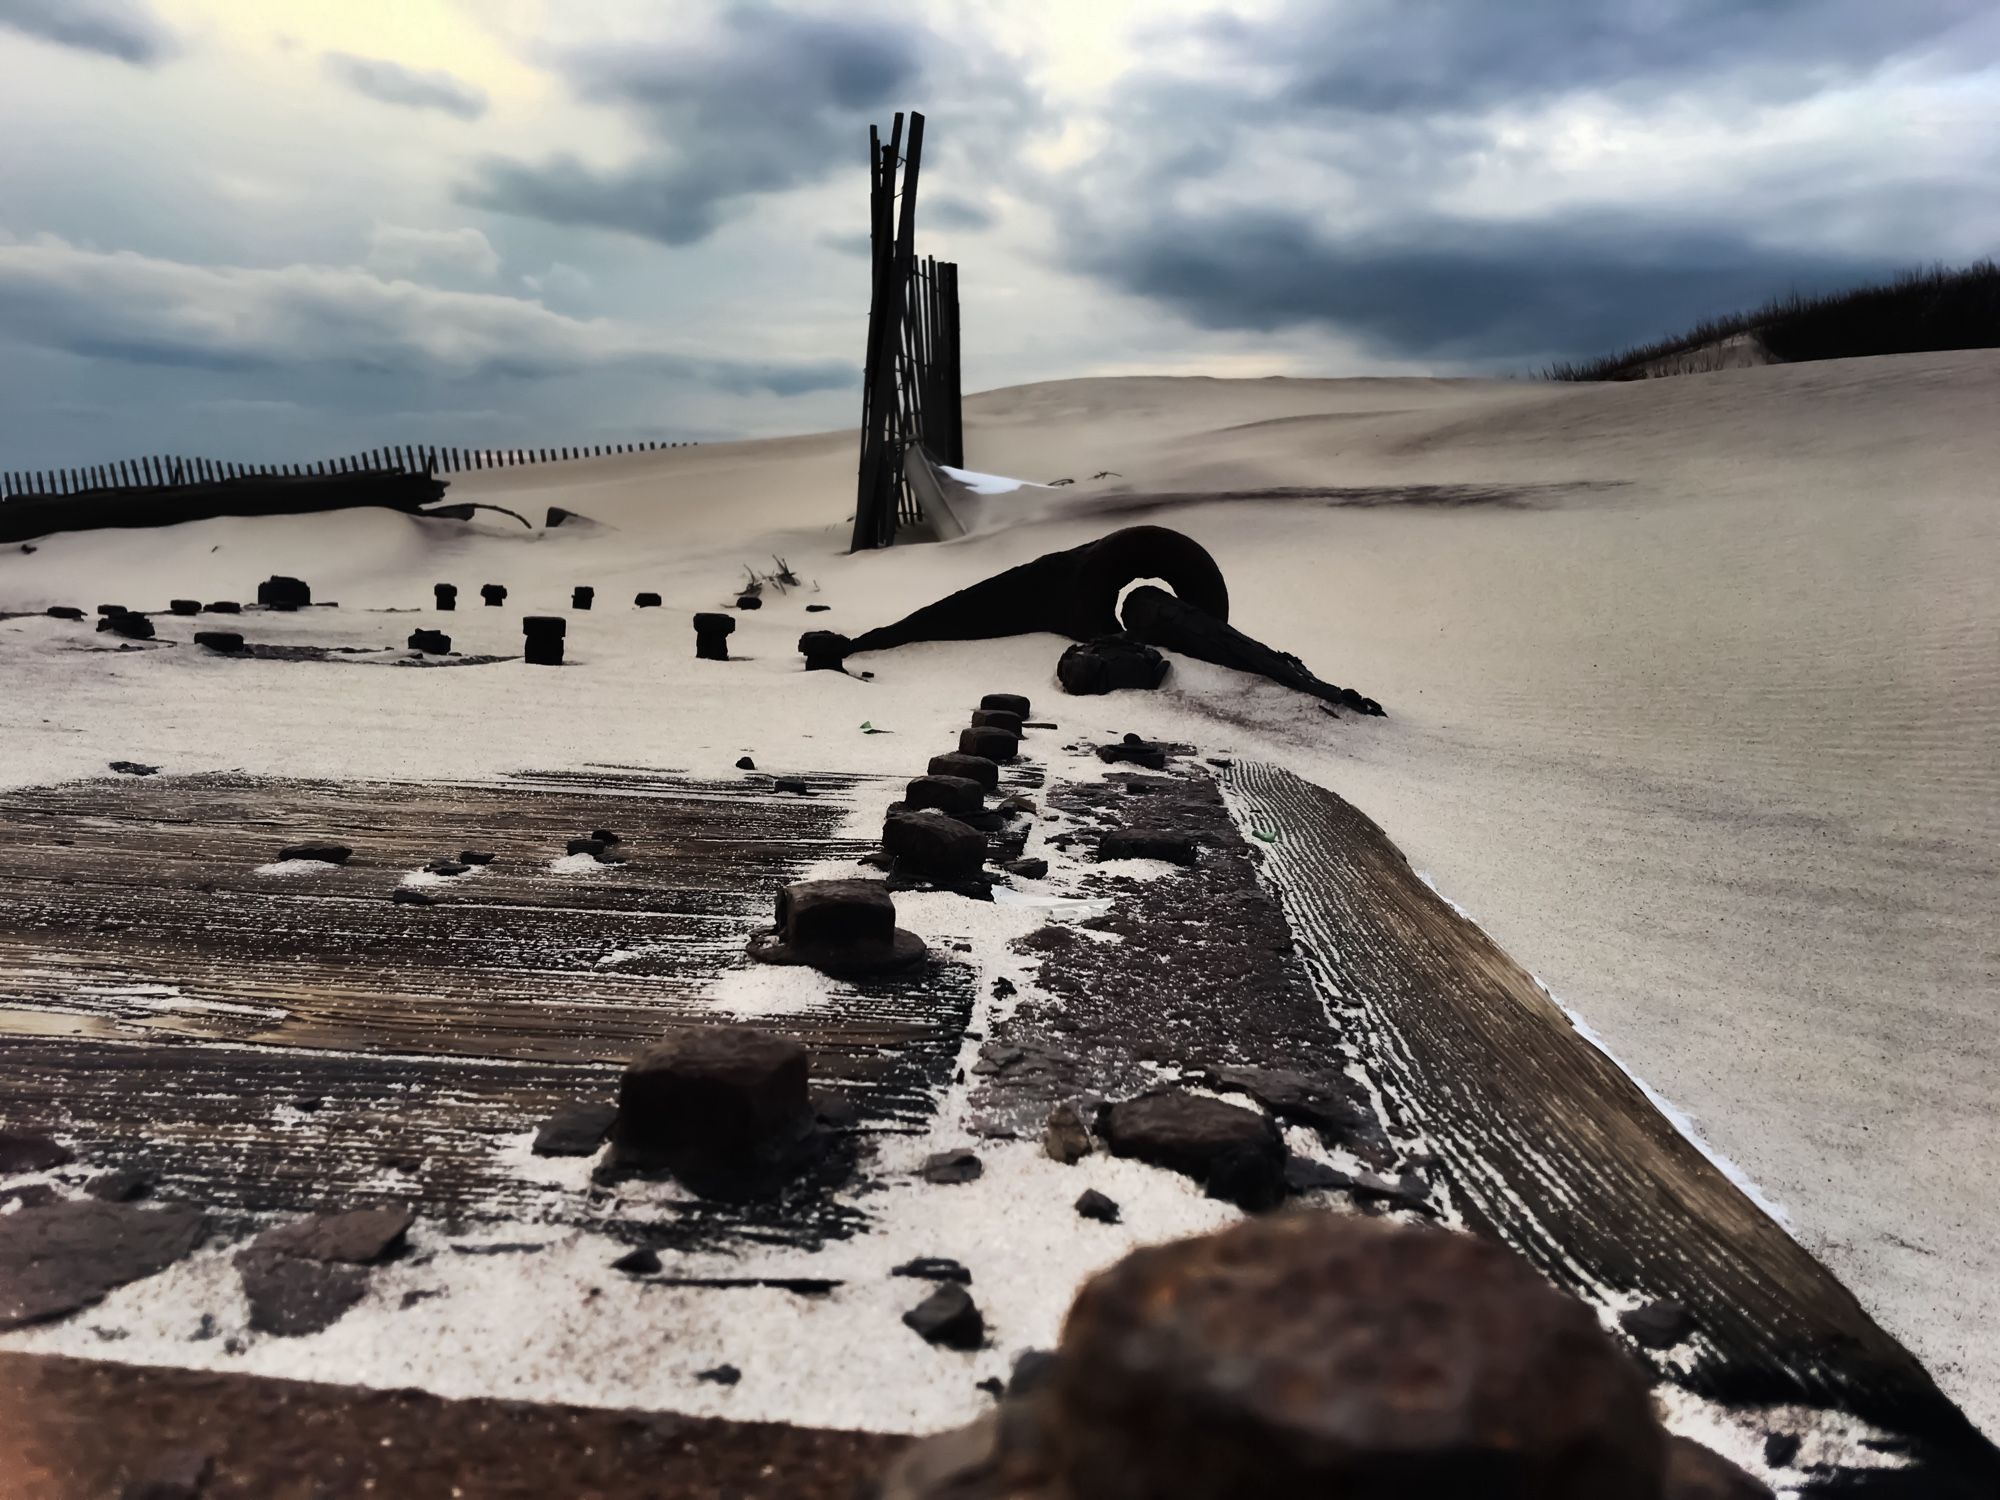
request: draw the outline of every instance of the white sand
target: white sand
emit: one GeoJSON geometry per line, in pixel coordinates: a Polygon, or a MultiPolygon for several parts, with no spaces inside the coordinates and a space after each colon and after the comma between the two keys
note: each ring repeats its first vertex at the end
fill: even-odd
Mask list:
{"type": "MultiPolygon", "coordinates": [[[[1992,1112],[2000,785],[2000,510],[1992,503],[2000,356],[1978,352],[1732,371],[1628,385],[1579,387],[1418,380],[1306,381],[1094,380],[994,392],[968,402],[968,462],[977,473],[1078,484],[985,495],[977,534],[943,545],[844,558],[855,460],[847,434],[685,449],[468,478],[452,494],[538,511],[559,503],[605,524],[532,536],[501,516],[469,529],[368,513],[51,538],[34,555],[0,554],[0,609],[106,602],[157,608],[171,595],[248,598],[268,572],[297,572],[344,609],[245,620],[252,639],[381,645],[439,623],[468,651],[516,651],[520,613],[565,610],[571,584],[596,584],[600,609],[571,617],[568,670],[230,662],[187,648],[78,656],[79,626],[0,621],[0,778],[15,784],[102,772],[107,759],[302,774],[478,774],[597,761],[720,772],[746,751],[766,770],[912,772],[953,734],[973,691],[1027,691],[1073,735],[1138,729],[1274,758],[1350,797],[1788,1213],[1791,1224],[1989,1431],[2000,1421],[2000,1196],[1992,1112]],[[1160,695],[1057,699],[1052,638],[916,647],[859,661],[875,682],[799,672],[792,642],[803,628],[864,629],[989,572],[1132,520],[1175,525],[1209,546],[1231,580],[1238,624],[1387,705],[1387,723],[1334,722],[1285,691],[1192,663],[1160,695]],[[1114,513],[1126,493],[1413,485],[1570,484],[1529,508],[1329,505],[1319,499],[1196,501],[1136,518],[1114,513]],[[730,666],[693,662],[689,612],[718,606],[775,551],[820,587],[741,618],[730,666]],[[358,612],[427,602],[432,580],[456,581],[471,605],[450,616],[358,612]],[[503,611],[476,604],[486,580],[513,590],[503,611]],[[630,610],[637,588],[660,590],[665,609],[630,610]]],[[[161,619],[162,638],[185,640],[199,622],[161,619]]],[[[804,999],[742,994],[745,1011],[804,999]]]]}

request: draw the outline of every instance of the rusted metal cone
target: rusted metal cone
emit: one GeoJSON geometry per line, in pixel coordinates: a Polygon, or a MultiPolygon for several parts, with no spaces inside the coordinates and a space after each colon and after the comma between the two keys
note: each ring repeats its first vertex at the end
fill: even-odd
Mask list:
{"type": "Polygon", "coordinates": [[[896,927],[894,901],[884,882],[861,880],[795,882],[782,888],[778,895],[775,926],[752,935],[747,949],[752,958],[766,963],[807,965],[831,974],[884,972],[912,968],[922,963],[929,952],[921,937],[896,927]]]}
{"type": "Polygon", "coordinates": [[[737,623],[734,617],[717,612],[702,612],[694,615],[693,623],[696,634],[696,655],[697,659],[724,661],[728,660],[728,639],[735,629],[737,623]]]}
{"type": "Polygon", "coordinates": [[[749,1027],[689,1027],[648,1048],[629,1064],[622,1079],[613,1136],[613,1154],[618,1166],[668,1170],[696,1191],[724,1196],[768,1186],[811,1134],[815,1115],[808,1097],[809,1057],[798,1043],[749,1027]]]}
{"type": "Polygon", "coordinates": [[[996,791],[998,786],[999,768],[997,762],[982,755],[951,753],[933,757],[927,765],[928,775],[936,777],[962,777],[975,781],[987,792],[996,791]]]}

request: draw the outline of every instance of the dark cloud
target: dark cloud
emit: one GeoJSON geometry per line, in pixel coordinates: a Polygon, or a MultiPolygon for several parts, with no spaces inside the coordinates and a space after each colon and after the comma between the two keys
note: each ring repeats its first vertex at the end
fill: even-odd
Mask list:
{"type": "Polygon", "coordinates": [[[1892,56],[1933,43],[1947,32],[1990,12],[1988,0],[1535,0],[1410,3],[1406,0],[1351,0],[1336,6],[1313,1],[1290,6],[1273,21],[1253,25],[1231,17],[1210,18],[1195,30],[1228,58],[1280,69],[1283,82],[1266,97],[1286,112],[1301,109],[1381,113],[1476,110],[1581,90],[1646,91],[1699,79],[1709,89],[1729,74],[1753,74],[1759,91],[1811,91],[1838,74],[1870,71],[1892,56]]]}
{"type": "MultiPolygon", "coordinates": [[[[1191,45],[1204,64],[1132,73],[1108,102],[1107,147],[1055,195],[1061,247],[1073,264],[1120,290],[1160,302],[1202,328],[1265,331],[1320,325],[1356,336],[1387,356],[1495,365],[1601,352],[1787,292],[1842,287],[1935,256],[1939,205],[1962,202],[1972,182],[1865,180],[1852,170],[1856,141],[1793,148],[1790,164],[1740,173],[1713,156],[1675,181],[1600,185],[1597,200],[1479,218],[1440,209],[1457,191],[1511,178],[1546,199],[1561,170],[1525,121],[1558,100],[1579,99],[1641,121],[1650,107],[1703,108],[1727,120],[1863,77],[1985,13],[1984,0],[1588,0],[1406,4],[1391,0],[1354,0],[1342,5],[1295,3],[1264,22],[1213,16],[1166,39],[1183,62],[1191,45]]],[[[1968,31],[1952,37],[1951,66],[1970,72],[1994,37],[1968,31]]]]}
{"type": "Polygon", "coordinates": [[[103,253],[45,236],[29,242],[0,242],[0,329],[21,345],[118,363],[220,373],[330,369],[412,375],[443,382],[548,378],[618,368],[732,392],[783,395],[840,388],[858,380],[851,362],[720,359],[689,351],[642,328],[565,316],[536,301],[484,292],[451,291],[378,276],[362,269],[299,265],[272,269],[191,265],[128,253],[103,253]]]}
{"type": "Polygon", "coordinates": [[[645,46],[580,51],[561,64],[573,88],[584,97],[623,104],[637,111],[658,145],[629,165],[606,172],[565,154],[535,164],[498,158],[487,161],[461,195],[476,206],[555,222],[620,230],[675,246],[705,239],[740,200],[816,182],[840,166],[865,172],[865,126],[903,103],[922,71],[923,32],[909,25],[852,16],[806,16],[755,5],[726,12],[708,34],[645,46]]]}
{"type": "Polygon", "coordinates": [[[436,110],[467,120],[480,118],[487,110],[488,100],[483,91],[445,71],[411,69],[387,60],[366,58],[342,52],[326,52],[321,60],[324,68],[336,81],[374,100],[396,106],[436,110]]]}
{"type": "Polygon", "coordinates": [[[1122,234],[1087,252],[1084,264],[1127,291],[1159,301],[1201,327],[1267,331],[1316,322],[1356,334],[1386,354],[1487,364],[1595,353],[1680,330],[1702,318],[1755,304],[1790,290],[1823,290],[1886,274],[1895,266],[1878,260],[1761,248],[1725,227],[1683,227],[1635,216],[1595,215],[1516,225],[1438,218],[1398,223],[1392,236],[1336,240],[1300,216],[1262,213],[1161,223],[1142,235],[1122,234]]]}
{"type": "Polygon", "coordinates": [[[56,44],[108,56],[134,65],[153,66],[173,54],[176,47],[171,32],[143,0],[0,0],[0,29],[8,29],[56,44]]]}

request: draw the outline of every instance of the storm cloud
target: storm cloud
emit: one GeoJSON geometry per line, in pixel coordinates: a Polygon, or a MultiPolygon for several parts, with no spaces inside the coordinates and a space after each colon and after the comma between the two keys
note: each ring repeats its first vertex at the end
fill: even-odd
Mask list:
{"type": "Polygon", "coordinates": [[[352,90],[377,101],[401,107],[435,110],[466,120],[476,120],[487,112],[488,102],[485,92],[442,70],[417,70],[386,60],[362,57],[342,52],[328,52],[321,61],[328,75],[352,90]]]}
{"type": "Polygon", "coordinates": [[[1061,251],[1101,283],[1169,309],[1200,329],[1269,333],[1316,326],[1351,336],[1381,356],[1490,367],[1610,350],[1781,294],[1849,286],[1946,253],[1936,237],[1993,179],[1991,156],[1912,184],[1865,117],[1814,126],[1846,137],[1794,142],[1785,161],[1732,151],[1725,122],[1739,118],[1747,138],[1777,110],[1903,68],[1965,77],[2000,56],[2000,35],[1974,0],[1919,0],[1893,7],[1862,0],[1653,0],[1649,3],[1406,4],[1353,0],[1343,5],[1295,4],[1258,23],[1213,16],[1153,36],[1177,66],[1131,70],[1107,104],[1106,147],[1077,171],[1061,197],[1061,251]],[[1648,129],[1656,119],[1705,141],[1707,159],[1677,162],[1648,129]]]}
{"type": "Polygon", "coordinates": [[[143,0],[0,0],[0,26],[41,40],[143,66],[155,65],[173,54],[176,47],[171,32],[143,0]]]}
{"type": "Polygon", "coordinates": [[[678,247],[705,239],[740,200],[817,182],[838,167],[866,163],[856,144],[867,123],[902,104],[922,70],[920,29],[865,17],[802,15],[759,5],[723,13],[708,32],[637,47],[591,47],[568,53],[559,69],[578,95],[623,105],[636,113],[653,143],[645,154],[623,166],[602,170],[569,153],[535,162],[490,157],[460,195],[470,205],[561,224],[613,229],[678,247]]]}

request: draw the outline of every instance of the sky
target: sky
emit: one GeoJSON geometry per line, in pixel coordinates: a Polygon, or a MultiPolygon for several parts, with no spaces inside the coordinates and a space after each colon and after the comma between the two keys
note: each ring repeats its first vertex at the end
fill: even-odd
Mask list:
{"type": "Polygon", "coordinates": [[[0,0],[0,470],[169,453],[258,461],[306,460],[395,443],[536,446],[751,436],[853,425],[866,317],[866,128],[912,108],[927,115],[917,246],[960,265],[966,389],[1096,374],[1519,375],[1656,337],[1768,297],[1993,255],[2000,244],[2000,7],[1991,0],[1084,0],[741,0],[0,0]]]}

